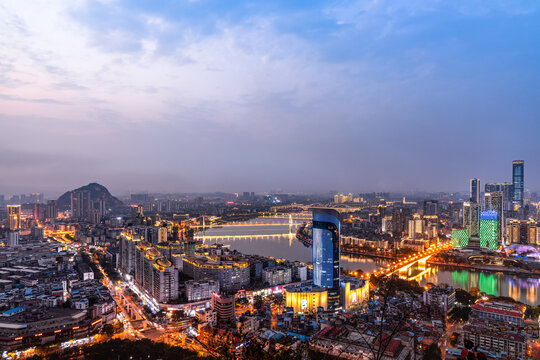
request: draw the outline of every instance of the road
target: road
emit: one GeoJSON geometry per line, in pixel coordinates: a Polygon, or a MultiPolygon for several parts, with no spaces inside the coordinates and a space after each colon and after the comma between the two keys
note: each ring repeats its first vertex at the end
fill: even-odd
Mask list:
{"type": "Polygon", "coordinates": [[[447,327],[445,332],[441,338],[439,342],[439,344],[441,348],[442,359],[445,359],[446,353],[446,351],[450,343],[450,339],[452,335],[454,332],[461,333],[461,323],[457,321],[451,323],[447,323],[447,327]]]}

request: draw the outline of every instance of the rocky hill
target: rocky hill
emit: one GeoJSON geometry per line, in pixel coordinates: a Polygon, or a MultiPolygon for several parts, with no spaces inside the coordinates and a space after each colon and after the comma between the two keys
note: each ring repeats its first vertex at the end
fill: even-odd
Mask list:
{"type": "Polygon", "coordinates": [[[101,199],[105,200],[106,208],[112,208],[123,205],[123,203],[115,197],[111,195],[107,188],[97,183],[91,183],[77,189],[67,192],[58,198],[57,202],[57,206],[59,210],[63,211],[69,209],[71,205],[71,194],[73,191],[84,190],[88,190],[90,193],[90,197],[92,201],[101,199]]]}

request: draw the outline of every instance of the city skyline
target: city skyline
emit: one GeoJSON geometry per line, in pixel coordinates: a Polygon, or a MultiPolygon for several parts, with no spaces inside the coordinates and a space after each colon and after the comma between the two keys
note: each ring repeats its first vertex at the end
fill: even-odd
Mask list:
{"type": "MultiPolygon", "coordinates": [[[[512,168],[511,181],[493,181],[489,179],[482,180],[477,178],[471,178],[469,181],[469,190],[446,191],[442,190],[436,191],[418,190],[400,191],[387,189],[382,191],[364,190],[359,189],[353,190],[339,190],[299,191],[285,191],[282,189],[270,189],[254,191],[247,191],[247,193],[257,194],[288,193],[302,195],[315,195],[319,196],[339,194],[343,196],[348,192],[350,197],[352,193],[358,194],[377,193],[387,193],[393,196],[413,196],[413,197],[434,195],[438,193],[443,194],[449,194],[462,197],[462,200],[474,203],[478,203],[480,198],[480,194],[485,194],[486,196],[494,191],[513,192],[516,173],[516,164],[519,164],[519,168],[521,169],[518,187],[521,186],[521,202],[524,196],[535,195],[537,190],[526,187],[524,180],[524,160],[512,160],[512,168]],[[505,190],[505,187],[511,186],[505,190]]],[[[246,194],[245,189],[233,191],[173,191],[165,192],[147,190],[122,188],[116,191],[116,195],[124,197],[128,197],[134,194],[153,194],[157,195],[162,194],[194,195],[227,194],[246,194]]],[[[45,194],[41,192],[33,192],[30,188],[20,192],[6,193],[0,193],[2,199],[8,200],[12,197],[24,197],[35,198],[39,197],[48,199],[52,199],[76,189],[66,189],[59,192],[53,192],[45,194]]],[[[93,185],[103,185],[96,182],[88,183],[88,186],[93,185]]],[[[504,196],[514,197],[513,193],[504,196]]],[[[84,183],[82,187],[87,186],[84,183]]]]}
{"type": "Polygon", "coordinates": [[[179,1],[142,4],[119,1],[56,1],[45,4],[8,1],[0,5],[3,61],[0,65],[0,118],[4,136],[0,151],[0,170],[8,175],[0,180],[2,193],[19,193],[29,189],[55,194],[93,181],[105,184],[116,194],[125,188],[160,192],[261,191],[270,190],[318,192],[332,189],[358,191],[456,191],[474,177],[496,182],[511,181],[507,163],[523,157],[527,163],[527,189],[536,189],[532,180],[540,176],[540,159],[534,157],[538,121],[539,37],[535,29],[540,17],[538,5],[523,1],[471,2],[459,5],[448,2],[311,2],[307,4],[252,2],[179,1]],[[319,171],[322,162],[327,171],[319,171]]]}

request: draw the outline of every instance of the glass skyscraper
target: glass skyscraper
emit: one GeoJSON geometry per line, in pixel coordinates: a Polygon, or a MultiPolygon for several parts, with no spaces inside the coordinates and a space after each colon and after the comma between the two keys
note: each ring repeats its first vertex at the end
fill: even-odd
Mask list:
{"type": "Polygon", "coordinates": [[[313,285],[328,289],[328,297],[327,302],[329,311],[339,307],[340,293],[340,214],[335,209],[314,208],[313,211],[312,251],[313,273],[313,285]]]}
{"type": "Polygon", "coordinates": [[[512,175],[513,189],[514,194],[513,198],[513,202],[514,206],[523,207],[524,187],[524,160],[514,160],[513,163],[512,175]]]}
{"type": "Polygon", "coordinates": [[[470,184],[470,201],[473,203],[479,203],[480,199],[480,180],[476,178],[475,179],[471,179],[470,184]]]}

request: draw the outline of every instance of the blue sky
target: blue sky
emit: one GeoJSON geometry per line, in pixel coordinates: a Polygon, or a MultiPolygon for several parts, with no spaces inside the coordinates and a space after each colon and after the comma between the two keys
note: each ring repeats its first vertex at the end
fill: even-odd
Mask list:
{"type": "Polygon", "coordinates": [[[0,108],[0,172],[0,193],[42,191],[53,194],[95,180],[117,192],[140,191],[281,191],[463,190],[472,176],[489,182],[510,180],[511,159],[526,159],[526,188],[539,191],[540,160],[538,154],[540,102],[540,6],[537,2],[512,0],[414,1],[150,1],[80,0],[28,1],[8,0],[0,3],[0,108]]]}

